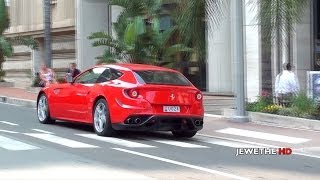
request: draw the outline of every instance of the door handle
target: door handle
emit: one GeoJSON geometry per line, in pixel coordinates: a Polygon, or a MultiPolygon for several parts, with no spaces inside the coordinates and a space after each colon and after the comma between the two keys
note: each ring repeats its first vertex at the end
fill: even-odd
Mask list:
{"type": "Polygon", "coordinates": [[[86,96],[91,92],[89,91],[87,92],[80,92],[76,93],[76,95],[81,96],[86,96]]]}

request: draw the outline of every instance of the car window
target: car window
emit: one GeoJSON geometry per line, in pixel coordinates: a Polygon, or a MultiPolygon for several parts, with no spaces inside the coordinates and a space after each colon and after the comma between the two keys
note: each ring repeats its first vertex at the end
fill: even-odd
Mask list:
{"type": "Polygon", "coordinates": [[[87,71],[80,75],[76,78],[75,83],[88,84],[96,83],[101,74],[107,69],[104,67],[97,67],[99,68],[94,68],[87,71]]]}
{"type": "Polygon", "coordinates": [[[186,86],[190,86],[191,84],[187,79],[187,78],[180,74],[175,72],[167,71],[147,70],[143,70],[145,71],[133,71],[136,73],[134,73],[137,79],[140,83],[143,81],[147,84],[158,84],[169,85],[186,86]]]}
{"type": "Polygon", "coordinates": [[[97,83],[107,82],[108,81],[117,79],[123,75],[123,73],[114,69],[110,68],[106,68],[105,70],[100,76],[97,81],[97,83]]]}

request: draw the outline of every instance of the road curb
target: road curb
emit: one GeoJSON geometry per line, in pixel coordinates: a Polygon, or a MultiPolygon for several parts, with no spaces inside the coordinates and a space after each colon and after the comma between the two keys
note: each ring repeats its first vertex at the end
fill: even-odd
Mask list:
{"type": "MultiPolygon", "coordinates": [[[[264,113],[252,112],[248,112],[248,114],[250,121],[257,124],[268,125],[274,126],[291,128],[298,129],[305,129],[309,130],[320,131],[320,121],[316,120],[301,118],[277,115],[264,113]]],[[[234,115],[235,115],[235,110],[233,109],[223,109],[223,115],[226,120],[234,115]]]]}
{"type": "Polygon", "coordinates": [[[32,108],[36,108],[36,101],[32,100],[23,99],[10,97],[6,96],[0,96],[0,102],[10,104],[22,106],[32,108]]]}

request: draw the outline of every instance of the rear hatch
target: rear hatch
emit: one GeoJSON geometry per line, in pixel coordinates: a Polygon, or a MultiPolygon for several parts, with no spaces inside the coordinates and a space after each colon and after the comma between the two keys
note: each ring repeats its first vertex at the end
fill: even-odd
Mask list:
{"type": "Polygon", "coordinates": [[[135,75],[140,83],[144,85],[139,87],[139,93],[145,99],[150,102],[154,109],[158,113],[189,113],[190,107],[197,101],[201,101],[196,99],[198,94],[201,92],[195,88],[182,74],[170,71],[157,71],[153,70],[151,71],[135,71],[135,75]]]}

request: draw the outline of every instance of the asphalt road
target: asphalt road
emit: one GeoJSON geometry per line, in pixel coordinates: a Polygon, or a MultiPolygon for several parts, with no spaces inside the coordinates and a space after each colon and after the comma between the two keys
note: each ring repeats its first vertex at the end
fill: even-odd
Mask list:
{"type": "MultiPolygon", "coordinates": [[[[211,129],[222,128],[229,128],[234,125],[206,118],[205,123],[206,127],[196,136],[189,140],[175,139],[168,133],[145,133],[123,132],[112,138],[99,137],[94,134],[93,127],[63,122],[58,122],[53,125],[44,125],[37,122],[35,109],[4,104],[0,104],[0,179],[94,179],[203,179],[313,179],[320,179],[320,156],[290,155],[286,156],[272,155],[260,155],[236,156],[236,147],[250,147],[250,142],[236,142],[230,139],[228,132],[224,132],[219,138],[211,134],[211,129]]],[[[304,143],[314,144],[311,137],[319,137],[319,132],[306,132],[299,135],[307,134],[308,138],[287,138],[291,143],[300,148],[304,147],[304,143]]],[[[248,129],[255,128],[255,130],[272,129],[272,127],[264,127],[247,125],[248,129]]],[[[295,137],[297,130],[291,130],[295,137]]],[[[283,145],[287,147],[288,142],[283,145]]]]}

